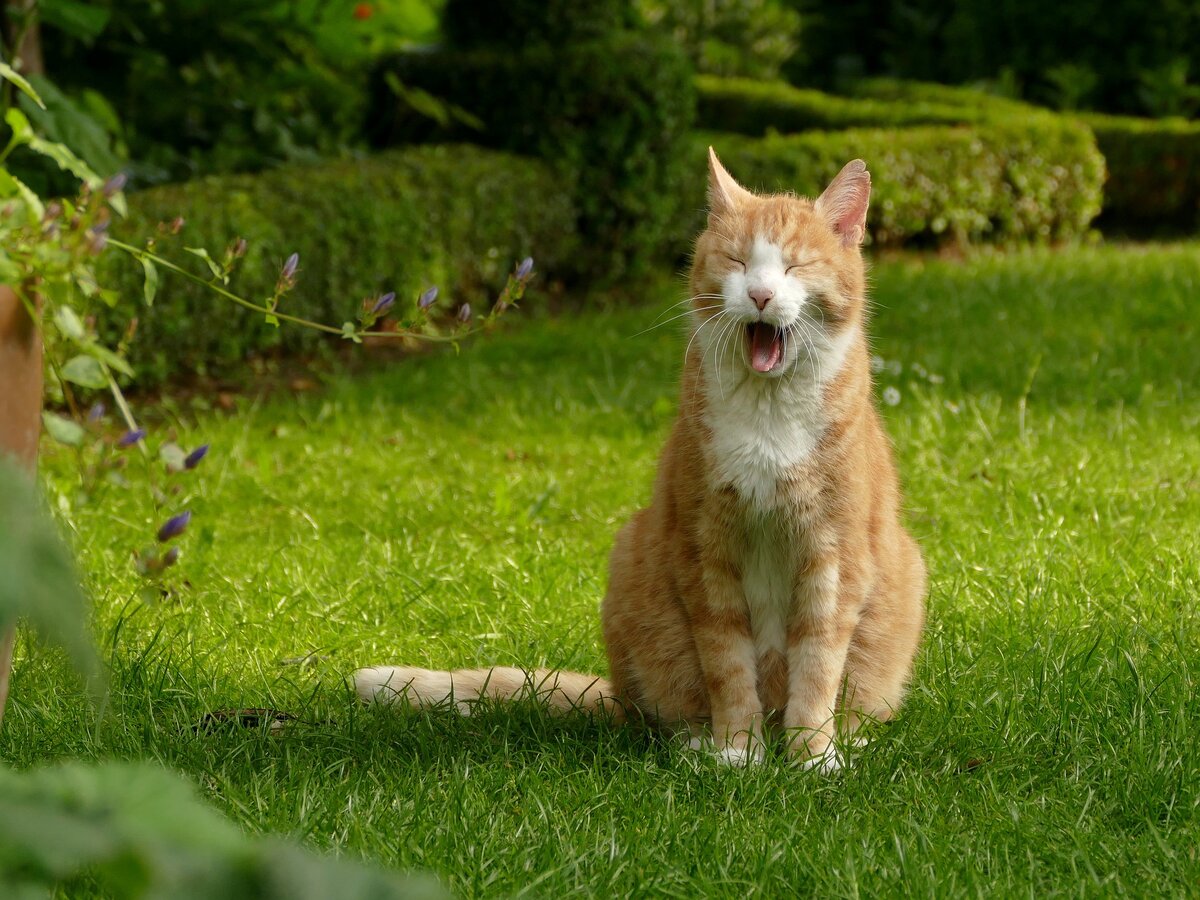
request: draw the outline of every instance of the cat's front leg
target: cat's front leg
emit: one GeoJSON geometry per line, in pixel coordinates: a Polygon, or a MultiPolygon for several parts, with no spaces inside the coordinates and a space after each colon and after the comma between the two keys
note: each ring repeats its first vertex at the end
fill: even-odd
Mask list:
{"type": "Polygon", "coordinates": [[[849,648],[858,617],[856,605],[840,602],[852,588],[851,580],[841,571],[837,557],[832,554],[810,566],[798,578],[796,607],[788,628],[788,700],[783,723],[788,736],[790,755],[807,765],[828,772],[840,768],[842,763],[835,744],[835,712],[849,648]]]}
{"type": "Polygon", "coordinates": [[[703,591],[690,612],[693,636],[710,703],[712,735],[718,754],[730,763],[739,764],[761,761],[764,751],[763,738],[763,710],[757,691],[757,661],[747,605],[740,581],[731,562],[720,553],[710,553],[703,566],[703,591]]]}

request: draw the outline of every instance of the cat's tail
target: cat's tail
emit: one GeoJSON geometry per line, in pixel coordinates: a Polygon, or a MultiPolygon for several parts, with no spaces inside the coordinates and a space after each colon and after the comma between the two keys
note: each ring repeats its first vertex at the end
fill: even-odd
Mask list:
{"type": "Polygon", "coordinates": [[[470,715],[475,703],[483,699],[494,701],[536,699],[554,712],[580,711],[600,714],[617,723],[625,721],[628,717],[624,706],[607,680],[597,676],[543,669],[530,670],[508,667],[447,671],[437,671],[408,667],[380,666],[356,670],[353,676],[355,690],[362,700],[369,702],[406,704],[413,707],[452,706],[461,714],[470,715]]]}

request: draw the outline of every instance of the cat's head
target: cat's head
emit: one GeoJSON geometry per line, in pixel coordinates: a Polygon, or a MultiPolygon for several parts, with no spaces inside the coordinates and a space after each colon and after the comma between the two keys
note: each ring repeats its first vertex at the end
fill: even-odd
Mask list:
{"type": "Polygon", "coordinates": [[[765,378],[779,377],[799,365],[813,365],[814,358],[860,322],[864,300],[864,268],[860,247],[865,231],[871,179],[862,159],[849,162],[815,201],[788,194],[756,195],[735,182],[710,147],[709,156],[709,223],[697,242],[691,277],[693,303],[702,346],[765,378]]]}

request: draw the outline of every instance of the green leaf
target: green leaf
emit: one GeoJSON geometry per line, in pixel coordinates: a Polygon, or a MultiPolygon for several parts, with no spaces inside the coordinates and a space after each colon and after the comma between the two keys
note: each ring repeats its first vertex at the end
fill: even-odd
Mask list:
{"type": "Polygon", "coordinates": [[[74,175],[94,189],[102,185],[102,180],[90,166],[63,144],[49,141],[33,135],[26,143],[31,150],[53,161],[62,169],[74,175]]]}
{"type": "Polygon", "coordinates": [[[102,344],[97,343],[89,346],[87,351],[106,365],[131,378],[135,374],[127,361],[121,356],[107,348],[102,344]]]}
{"type": "Polygon", "coordinates": [[[60,332],[69,339],[80,342],[85,336],[85,328],[78,316],[71,307],[63,305],[57,305],[54,311],[54,320],[60,332]]]}
{"type": "Polygon", "coordinates": [[[27,144],[34,136],[32,128],[26,115],[15,107],[10,107],[5,114],[5,122],[13,132],[13,141],[18,144],[27,144]]]}
{"type": "Polygon", "coordinates": [[[144,299],[147,306],[152,306],[157,292],[159,281],[159,274],[157,268],[151,259],[145,256],[138,256],[139,260],[144,270],[144,299]]]}
{"type": "Polygon", "coordinates": [[[44,23],[60,30],[71,36],[79,39],[89,46],[103,32],[111,16],[111,11],[93,3],[85,3],[78,0],[42,0],[39,4],[39,14],[44,23]]]}
{"type": "Polygon", "coordinates": [[[205,261],[209,268],[215,278],[221,280],[223,284],[228,282],[228,277],[224,272],[222,268],[216,261],[212,259],[207,250],[203,248],[196,248],[184,247],[185,251],[190,253],[205,261]]]}
{"type": "Polygon", "coordinates": [[[351,321],[345,321],[342,327],[342,338],[361,344],[362,340],[358,333],[357,324],[351,321]]]}
{"type": "MultiPolygon", "coordinates": [[[[0,459],[0,573],[0,627],[12,624],[17,618],[24,618],[46,639],[64,648],[79,671],[93,680],[99,675],[100,668],[87,626],[85,597],[78,581],[70,552],[62,541],[54,524],[44,510],[33,479],[7,461],[0,459]]],[[[63,429],[59,423],[72,426],[81,437],[83,430],[69,420],[43,414],[48,430],[63,429]]]]}
{"type": "Polygon", "coordinates": [[[86,355],[78,355],[68,360],[62,369],[62,377],[66,380],[84,387],[95,389],[102,389],[108,387],[108,379],[102,366],[95,357],[86,355]]]}
{"type": "Polygon", "coordinates": [[[271,313],[264,314],[264,322],[277,328],[280,326],[280,321],[277,316],[271,313]]]}
{"type": "Polygon", "coordinates": [[[11,196],[15,193],[23,200],[30,212],[32,217],[40,220],[44,215],[45,211],[41,200],[35,192],[26,185],[21,180],[4,169],[0,167],[0,189],[4,196],[11,196]]]}
{"type": "Polygon", "coordinates": [[[29,82],[7,63],[0,61],[0,77],[12,83],[35,102],[38,106],[44,108],[44,104],[41,98],[37,93],[29,82]]]}
{"type": "Polygon", "coordinates": [[[86,435],[85,430],[74,421],[59,415],[44,411],[42,415],[44,425],[48,433],[58,442],[70,446],[77,446],[81,445],[86,435]]]}

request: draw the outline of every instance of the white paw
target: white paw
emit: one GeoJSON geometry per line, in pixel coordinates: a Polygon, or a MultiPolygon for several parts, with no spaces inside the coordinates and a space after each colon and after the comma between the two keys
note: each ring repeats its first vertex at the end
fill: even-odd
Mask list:
{"type": "Polygon", "coordinates": [[[849,766],[849,760],[844,753],[831,743],[820,753],[809,757],[800,762],[800,767],[805,770],[815,770],[824,775],[829,775],[837,772],[849,766]]]}
{"type": "Polygon", "coordinates": [[[762,745],[756,744],[754,746],[743,748],[728,746],[715,751],[715,756],[717,760],[731,767],[747,767],[753,764],[763,763],[764,751],[762,745]]]}

